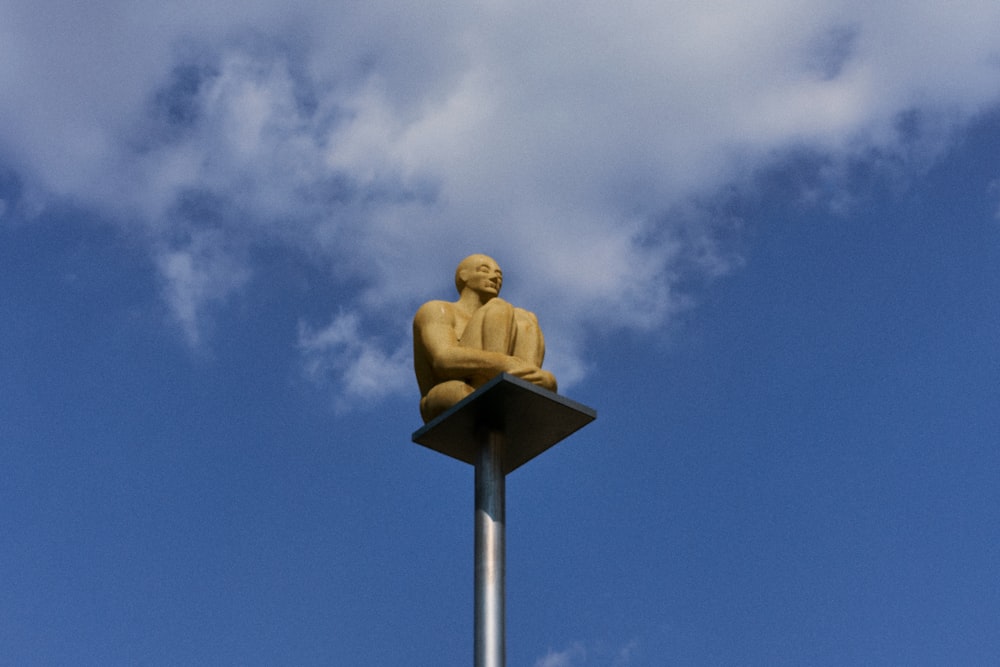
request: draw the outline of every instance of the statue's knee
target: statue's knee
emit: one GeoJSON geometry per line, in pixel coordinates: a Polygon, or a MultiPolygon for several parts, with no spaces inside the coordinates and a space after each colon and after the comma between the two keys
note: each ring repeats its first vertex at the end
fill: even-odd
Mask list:
{"type": "Polygon", "coordinates": [[[518,323],[537,328],[538,326],[538,321],[537,317],[534,313],[521,308],[514,308],[515,317],[518,323]]]}
{"type": "Polygon", "coordinates": [[[517,307],[514,318],[517,330],[521,335],[528,334],[537,337],[541,335],[541,332],[537,317],[532,313],[517,307]]]}
{"type": "Polygon", "coordinates": [[[510,303],[495,298],[491,300],[480,309],[483,311],[482,330],[483,349],[510,354],[511,345],[516,332],[516,318],[513,307],[510,303]]]}
{"type": "Polygon", "coordinates": [[[490,317],[497,317],[510,318],[515,316],[517,309],[510,303],[498,297],[488,301],[482,308],[486,309],[485,314],[490,317]]]}

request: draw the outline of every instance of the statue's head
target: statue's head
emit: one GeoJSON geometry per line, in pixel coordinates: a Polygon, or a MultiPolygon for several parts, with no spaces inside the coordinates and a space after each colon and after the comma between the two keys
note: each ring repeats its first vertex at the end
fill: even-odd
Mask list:
{"type": "Polygon", "coordinates": [[[497,262],[488,256],[481,254],[475,254],[467,257],[460,262],[455,273],[455,285],[459,295],[468,286],[478,293],[487,292],[494,296],[498,295],[502,285],[502,272],[497,262]]]}

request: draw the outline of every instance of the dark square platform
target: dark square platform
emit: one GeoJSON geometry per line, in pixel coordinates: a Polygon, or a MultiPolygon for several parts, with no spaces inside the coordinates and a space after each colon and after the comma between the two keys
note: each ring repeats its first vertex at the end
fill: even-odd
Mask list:
{"type": "Polygon", "coordinates": [[[504,373],[495,377],[457,404],[412,434],[413,442],[473,465],[477,449],[489,432],[501,432],[506,440],[503,461],[504,474],[509,473],[542,453],[595,419],[595,410],[508,374],[504,373]]]}

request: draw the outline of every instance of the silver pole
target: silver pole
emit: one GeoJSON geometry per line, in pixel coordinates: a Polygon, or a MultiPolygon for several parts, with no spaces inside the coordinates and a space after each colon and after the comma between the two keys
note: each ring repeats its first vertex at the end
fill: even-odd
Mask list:
{"type": "Polygon", "coordinates": [[[505,478],[503,466],[504,435],[498,432],[490,432],[479,445],[475,462],[475,618],[474,667],[505,667],[505,478]]]}

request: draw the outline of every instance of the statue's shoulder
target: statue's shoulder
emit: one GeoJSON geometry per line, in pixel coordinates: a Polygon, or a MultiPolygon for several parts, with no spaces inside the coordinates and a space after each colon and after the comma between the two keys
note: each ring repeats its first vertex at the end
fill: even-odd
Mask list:
{"type": "Polygon", "coordinates": [[[418,309],[414,318],[414,322],[417,326],[423,323],[433,323],[437,322],[450,323],[454,320],[454,313],[455,305],[451,302],[440,300],[433,300],[425,303],[418,309]]]}

